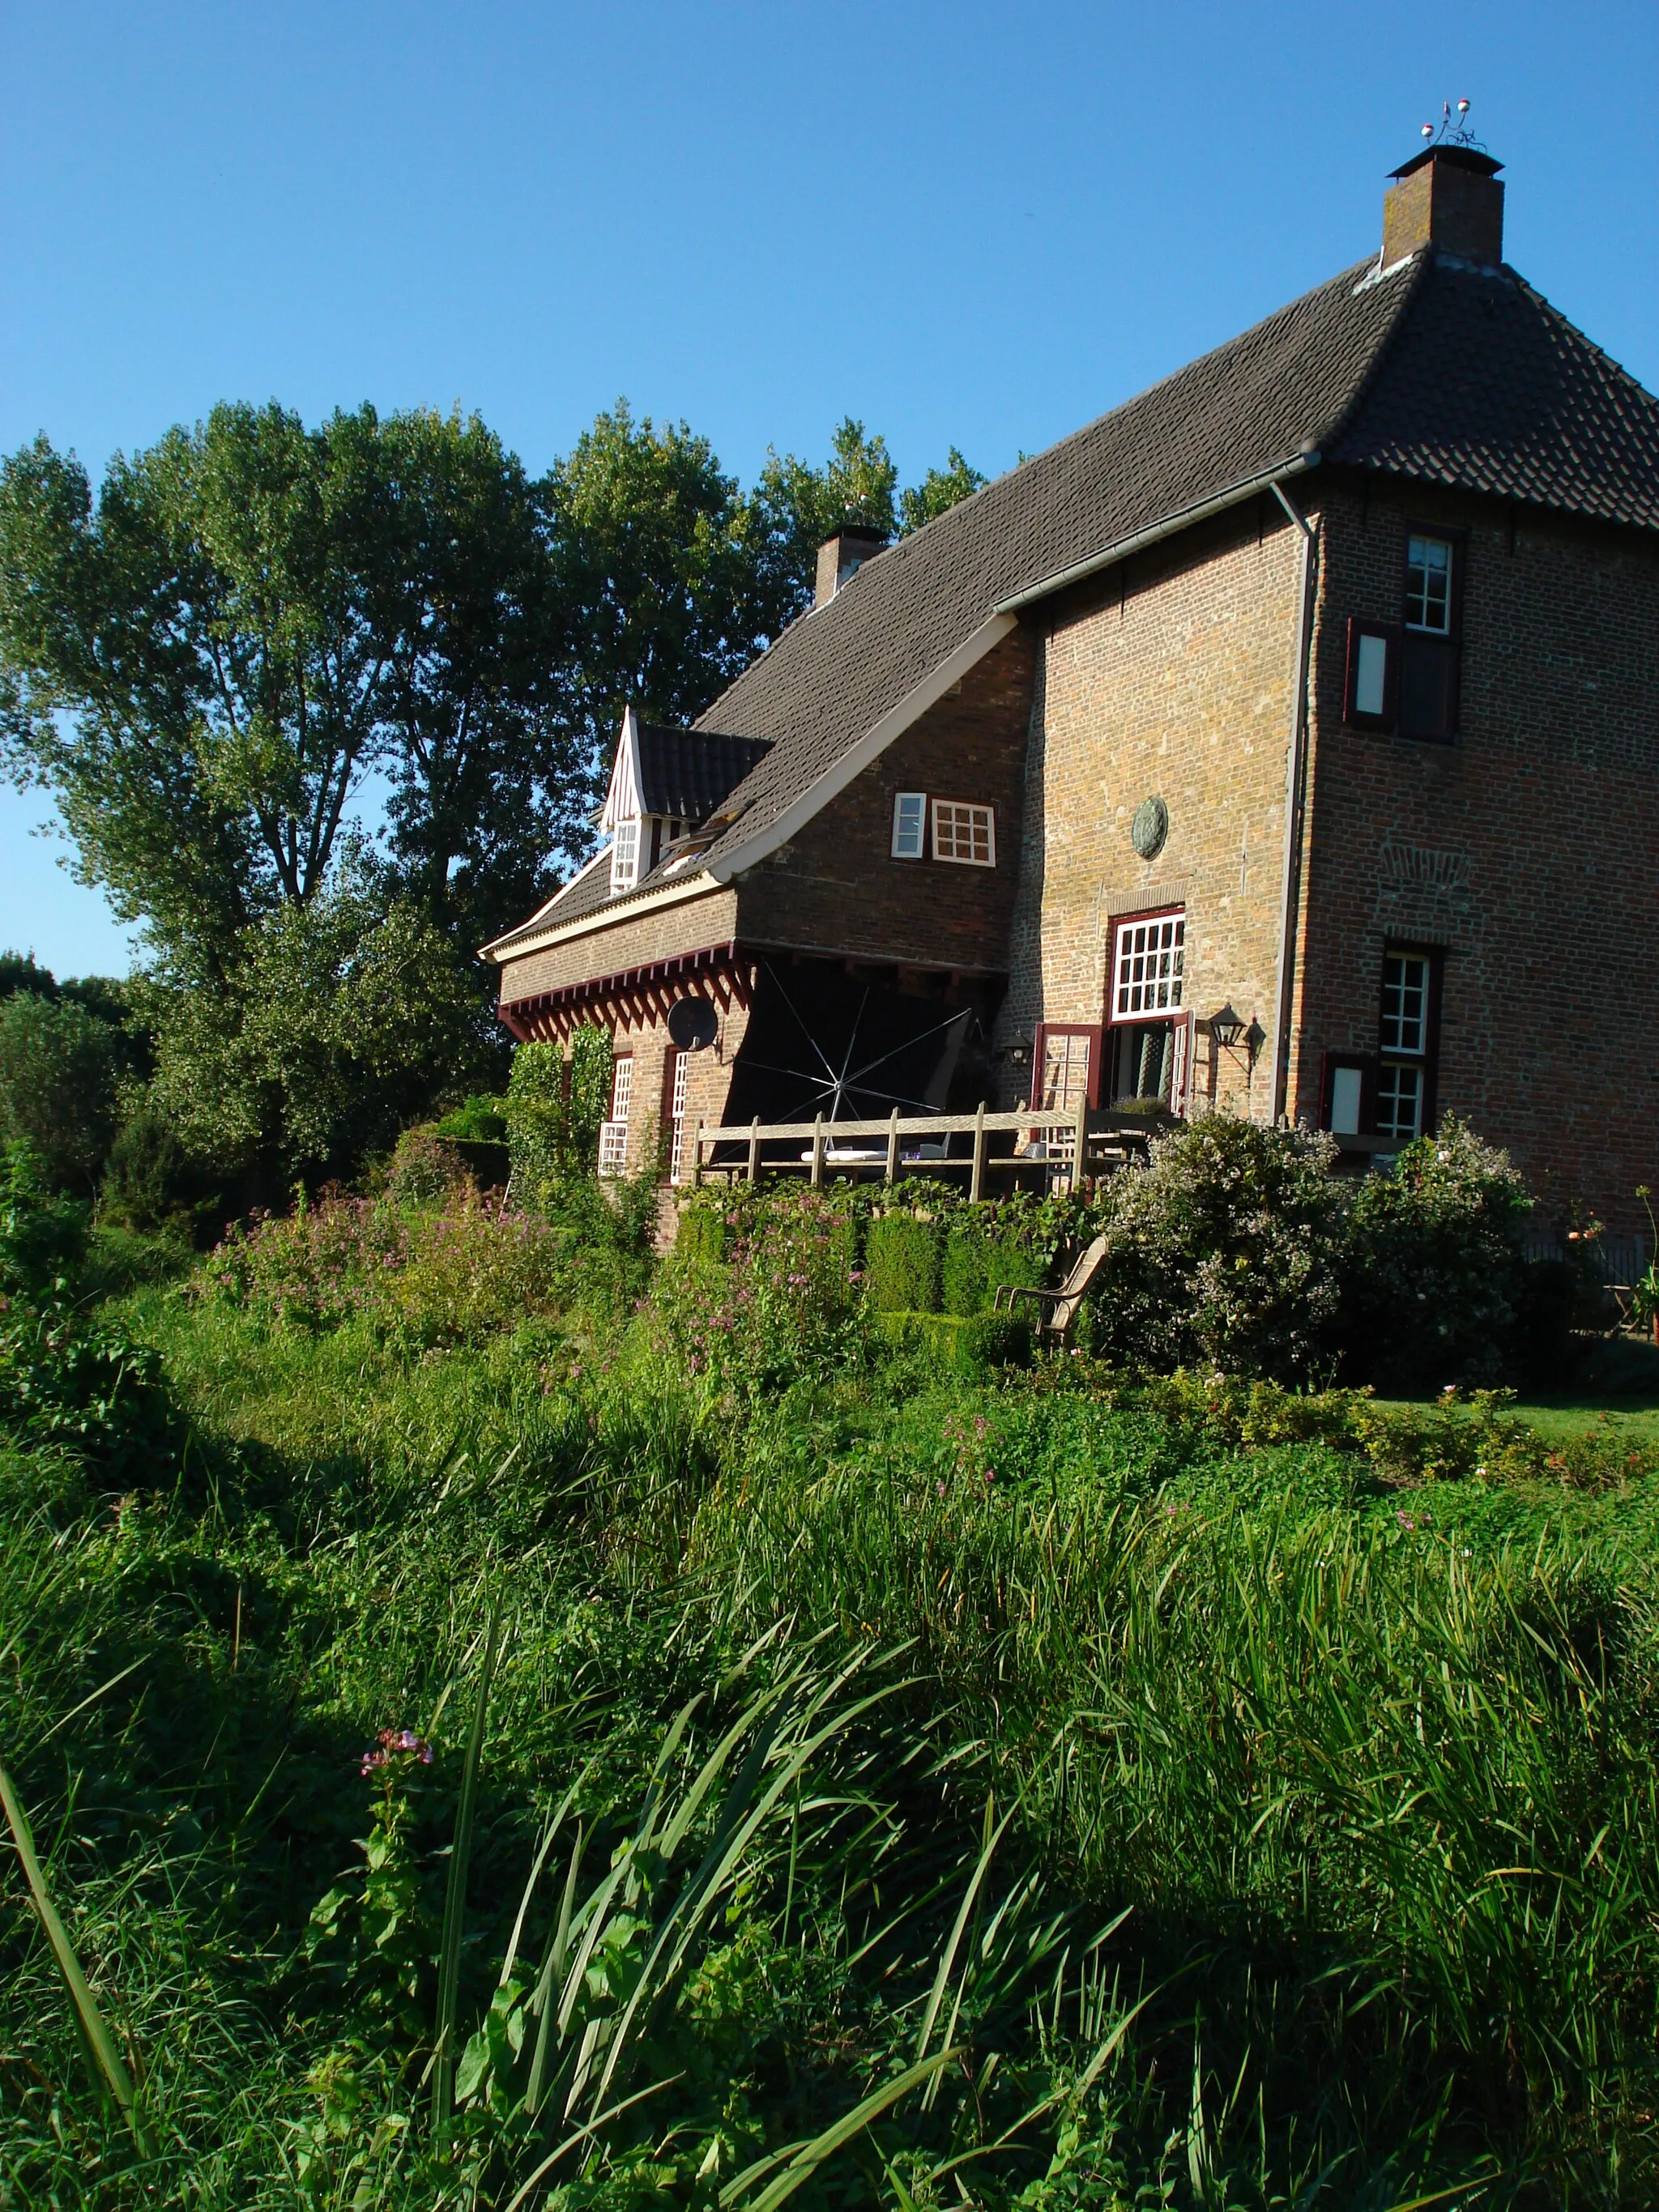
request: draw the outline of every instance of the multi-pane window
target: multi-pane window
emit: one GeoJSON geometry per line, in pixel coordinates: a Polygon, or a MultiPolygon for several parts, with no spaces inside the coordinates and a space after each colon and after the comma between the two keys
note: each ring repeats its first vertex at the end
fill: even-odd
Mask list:
{"type": "Polygon", "coordinates": [[[1377,1073],[1376,1125],[1378,1135],[1407,1141],[1421,1133],[1426,1088],[1431,963],[1425,955],[1389,951],[1384,959],[1380,1034],[1382,1057],[1377,1073]]]}
{"type": "Polygon", "coordinates": [[[936,860],[988,867],[995,866],[994,818],[991,806],[937,799],[933,802],[933,856],[936,860]]]}
{"type": "Polygon", "coordinates": [[[616,831],[611,851],[611,890],[613,896],[635,886],[638,875],[640,823],[636,818],[619,823],[616,831]]]}
{"type": "Polygon", "coordinates": [[[926,830],[927,797],[923,793],[901,792],[895,796],[891,853],[893,858],[920,859],[923,857],[926,830]]]}
{"type": "Polygon", "coordinates": [[[1421,1133],[1424,1072],[1421,1066],[1384,1063],[1377,1072],[1376,1134],[1406,1142],[1421,1133]]]}
{"type": "Polygon", "coordinates": [[[1413,533],[1408,537],[1405,620],[1407,628],[1444,636],[1450,635],[1452,625],[1452,590],[1453,547],[1450,541],[1413,533]]]}
{"type": "Polygon", "coordinates": [[[1088,1092],[1092,1040],[1088,1033],[1058,1033],[1045,1030],[1042,1039],[1042,1056],[1037,1103],[1042,1111],[1073,1115],[1088,1092]]]}
{"type": "Polygon", "coordinates": [[[1113,1019],[1118,1022],[1178,1012],[1182,1006],[1185,915],[1178,914],[1120,923],[1117,927],[1114,958],[1113,1019]]]}
{"type": "Polygon", "coordinates": [[[670,1181],[677,1184],[680,1180],[687,1081],[690,1056],[688,1051],[678,1050],[672,1052],[669,1085],[669,1105],[671,1133],[670,1181]]]}
{"type": "Polygon", "coordinates": [[[1421,1055],[1425,1048],[1429,984],[1429,961],[1425,956],[1391,953],[1385,957],[1382,1011],[1381,1041],[1382,1050],[1421,1055]]]}
{"type": "Polygon", "coordinates": [[[624,1054],[615,1058],[610,1118],[601,1125],[599,1165],[601,1175],[621,1175],[626,1171],[628,1129],[632,1090],[633,1062],[631,1055],[624,1054]]]}
{"type": "Polygon", "coordinates": [[[1351,726],[1413,738],[1449,741],[1456,734],[1459,710],[1463,547],[1459,538],[1407,532],[1402,622],[1356,616],[1349,621],[1345,716],[1351,726]]]}

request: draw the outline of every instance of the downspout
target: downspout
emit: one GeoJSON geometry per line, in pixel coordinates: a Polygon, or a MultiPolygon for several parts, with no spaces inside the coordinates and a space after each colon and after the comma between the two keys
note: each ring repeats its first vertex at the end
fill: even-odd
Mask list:
{"type": "Polygon", "coordinates": [[[1314,617],[1318,582],[1318,535],[1276,480],[1269,486],[1290,520],[1301,532],[1301,595],[1297,646],[1297,678],[1285,792],[1285,830],[1275,1028],[1273,1122],[1280,1122],[1286,1111],[1290,1066],[1291,1013],[1295,982],[1296,943],[1305,812],[1310,666],[1314,617]]]}

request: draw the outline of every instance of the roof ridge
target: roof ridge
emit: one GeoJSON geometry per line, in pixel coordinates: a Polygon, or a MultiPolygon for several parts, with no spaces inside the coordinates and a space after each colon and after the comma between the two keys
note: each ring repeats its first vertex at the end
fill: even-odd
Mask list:
{"type": "Polygon", "coordinates": [[[1582,329],[1522,273],[1506,264],[1503,265],[1504,273],[1536,304],[1553,322],[1562,326],[1573,338],[1650,405],[1659,410],[1659,396],[1650,391],[1634,374],[1582,329]]]}
{"type": "MultiPolygon", "coordinates": [[[[698,727],[798,630],[858,585],[860,580],[909,557],[933,532],[951,533],[944,527],[963,528],[983,502],[991,501],[1028,470],[1055,462],[1109,422],[1123,417],[1206,363],[1241,346],[1270,325],[1322,296],[1336,291],[1373,266],[1375,257],[1369,256],[1305,290],[1245,327],[1108,407],[1074,430],[1020,460],[915,531],[906,533],[865,561],[823,606],[810,604],[734,676],[698,720],[698,727]]],[[[1304,443],[1319,443],[1312,433],[1304,433],[1304,443]]],[[[937,536],[927,550],[938,547],[937,536]]]]}
{"type": "MultiPolygon", "coordinates": [[[[1403,286],[1384,335],[1370,351],[1365,368],[1346,398],[1313,441],[1322,453],[1328,452],[1352,425],[1422,293],[1437,252],[1432,246],[1415,254],[1407,283],[1403,286]]],[[[1380,252],[1375,275],[1377,282],[1386,282],[1390,272],[1382,268],[1380,252]]]]}

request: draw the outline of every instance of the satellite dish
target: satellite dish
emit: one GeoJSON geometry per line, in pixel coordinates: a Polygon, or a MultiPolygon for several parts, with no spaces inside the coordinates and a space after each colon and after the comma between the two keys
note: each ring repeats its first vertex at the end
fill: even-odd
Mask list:
{"type": "Polygon", "coordinates": [[[718,1017],[714,1004],[702,996],[691,995],[678,999],[669,1010],[666,1025],[671,1042],[680,1050],[693,1051],[706,1048],[714,1043],[718,1033],[718,1017]]]}

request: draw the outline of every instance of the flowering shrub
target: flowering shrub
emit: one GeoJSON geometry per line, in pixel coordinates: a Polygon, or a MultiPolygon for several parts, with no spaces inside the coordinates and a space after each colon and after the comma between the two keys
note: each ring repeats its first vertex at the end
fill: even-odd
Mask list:
{"type": "Polygon", "coordinates": [[[1499,1381],[1510,1364],[1517,1324],[1529,1288],[1519,1237],[1532,1201],[1506,1153],[1486,1145],[1465,1125],[1449,1115],[1437,1133],[1404,1147],[1392,1176],[1370,1176],[1359,1185],[1352,1201],[1341,1334],[1352,1365],[1381,1385],[1395,1390],[1499,1381]]]}
{"type": "Polygon", "coordinates": [[[321,1329],[337,1326],[377,1304],[382,1272],[401,1267],[407,1256],[408,1224],[391,1204],[327,1194],[313,1206],[301,1196],[294,1213],[287,1218],[257,1210],[247,1224],[234,1224],[198,1276],[198,1286],[274,1321],[321,1329]]]}
{"type": "Polygon", "coordinates": [[[402,1133],[395,1146],[387,1177],[387,1188],[400,1204],[418,1206],[440,1201],[468,1178],[457,1147],[435,1124],[416,1124],[402,1133]]]}
{"type": "Polygon", "coordinates": [[[1117,1360],[1152,1369],[1193,1364],[1228,1372],[1291,1376],[1325,1354],[1341,1293],[1346,1204],[1343,1189],[1329,1173],[1337,1152],[1330,1138],[1297,1129],[1268,1128],[1217,1114],[1150,1141],[1147,1167],[1115,1176],[1104,1185],[1099,1200],[1110,1249],[1092,1301],[1098,1347],[1117,1360]]]}
{"type": "Polygon", "coordinates": [[[700,1232],[681,1263],[669,1270],[659,1289],[658,1309],[691,1372],[747,1394],[780,1388],[803,1373],[829,1371],[864,1360],[870,1342],[864,1311],[862,1273],[857,1264],[856,1218],[845,1194],[790,1186],[765,1194],[735,1197],[723,1218],[729,1261],[723,1268],[704,1256],[712,1238],[700,1232]]]}
{"type": "Polygon", "coordinates": [[[482,1196],[468,1183],[452,1189],[442,1207],[404,1213],[388,1202],[329,1195],[286,1218],[258,1215],[248,1227],[236,1226],[207,1261],[199,1280],[205,1290],[276,1322],[322,1329],[359,1317],[382,1334],[419,1346],[472,1343],[513,1327],[524,1317],[556,1310],[569,1294],[575,1257],[570,1237],[556,1227],[482,1196]]]}
{"type": "Polygon", "coordinates": [[[423,1805],[422,1771],[433,1765],[432,1746],[407,1728],[383,1729],[362,1759],[360,1773],[375,1784],[368,1835],[358,1843],[363,1864],[342,1877],[313,1907],[307,1930],[306,1950],[310,1966],[349,2004],[354,2027],[374,2040],[392,2039],[405,2045],[422,2041],[429,2029],[438,1936],[439,1876],[419,1838],[423,1805]]]}

